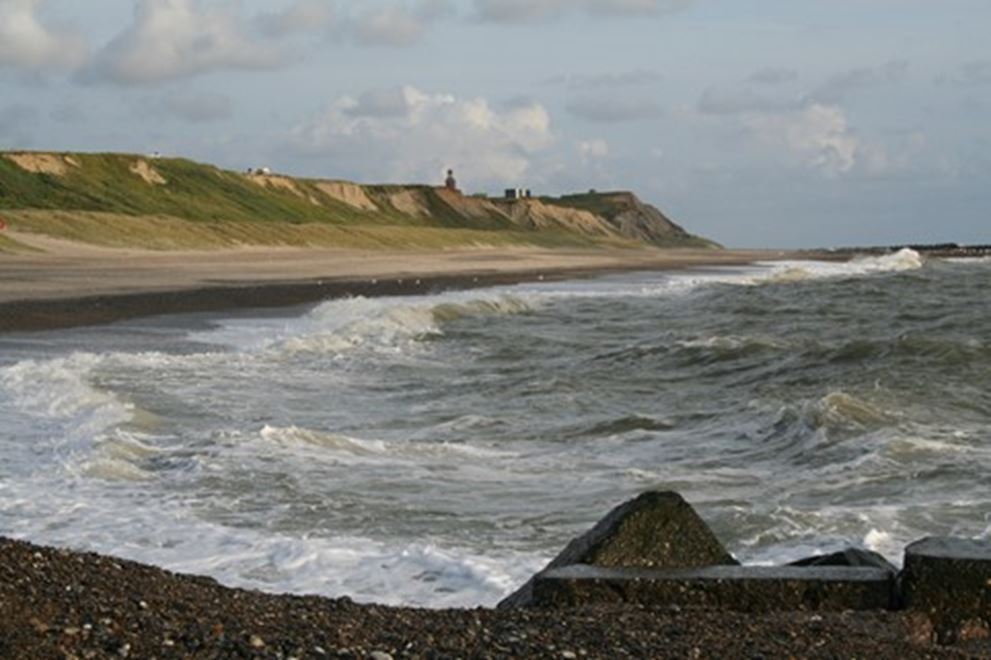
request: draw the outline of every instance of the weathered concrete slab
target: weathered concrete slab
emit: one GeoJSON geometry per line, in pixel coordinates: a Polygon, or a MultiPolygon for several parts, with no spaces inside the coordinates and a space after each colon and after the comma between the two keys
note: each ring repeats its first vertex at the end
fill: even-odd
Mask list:
{"type": "MultiPolygon", "coordinates": [[[[543,571],[575,564],[584,564],[606,567],[679,568],[715,565],[736,565],[736,561],[725,549],[706,524],[686,501],[678,493],[650,491],[615,508],[589,531],[573,540],[543,571]]],[[[500,608],[532,605],[532,579],[517,591],[498,604],[500,608]]]]}
{"type": "Polygon", "coordinates": [[[991,542],[947,537],[929,537],[911,544],[905,550],[904,567],[900,577],[903,606],[926,615],[932,626],[932,633],[938,641],[950,643],[970,639],[991,637],[991,542]]]}
{"type": "Polygon", "coordinates": [[[575,565],[548,570],[536,576],[533,588],[534,605],[538,607],[565,607],[601,603],[631,603],[650,605],[708,608],[755,613],[774,611],[834,611],[890,609],[895,605],[895,579],[891,573],[883,569],[868,567],[778,567],[712,566],[688,569],[603,568],[584,565],[575,565]]]}

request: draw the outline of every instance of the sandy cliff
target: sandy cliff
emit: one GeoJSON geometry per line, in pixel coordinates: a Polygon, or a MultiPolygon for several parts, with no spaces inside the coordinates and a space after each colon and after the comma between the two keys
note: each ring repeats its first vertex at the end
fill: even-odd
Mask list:
{"type": "MultiPolygon", "coordinates": [[[[182,223],[194,223],[187,235],[222,226],[224,235],[237,234],[239,242],[250,244],[264,224],[269,242],[274,224],[314,228],[334,227],[354,234],[370,228],[399,227],[441,231],[460,244],[490,244],[496,235],[519,242],[545,245],[646,244],[669,247],[715,247],[711,242],[695,237],[629,192],[594,193],[515,200],[469,195],[439,187],[420,185],[365,185],[339,180],[302,178],[256,170],[240,173],[182,159],[120,154],[0,153],[0,215],[16,230],[98,243],[106,240],[106,232],[81,231],[97,221],[113,226],[120,242],[144,240],[137,236],[151,226],[182,234],[182,223]]],[[[189,248],[178,235],[172,242],[189,248]]],[[[153,246],[168,249],[168,242],[153,246]]]]}

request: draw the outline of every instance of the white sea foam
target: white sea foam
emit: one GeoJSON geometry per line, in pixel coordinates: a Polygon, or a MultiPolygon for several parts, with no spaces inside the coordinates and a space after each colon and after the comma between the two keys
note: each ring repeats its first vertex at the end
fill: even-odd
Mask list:
{"type": "Polygon", "coordinates": [[[322,303],[303,316],[292,319],[239,319],[223,322],[218,329],[192,334],[190,338],[197,341],[224,345],[247,351],[271,350],[297,354],[336,354],[361,349],[382,353],[393,353],[408,350],[424,337],[441,335],[445,324],[467,317],[520,314],[532,310],[532,302],[497,289],[446,293],[420,297],[389,297],[371,298],[357,297],[332,300],[322,303]]]}
{"type": "Polygon", "coordinates": [[[391,457],[401,459],[418,459],[443,457],[469,459],[511,458],[514,454],[493,449],[465,444],[445,442],[365,440],[338,434],[322,432],[296,427],[281,428],[266,425],[260,432],[261,438],[266,442],[286,446],[315,446],[326,450],[335,456],[372,457],[391,457]]]}

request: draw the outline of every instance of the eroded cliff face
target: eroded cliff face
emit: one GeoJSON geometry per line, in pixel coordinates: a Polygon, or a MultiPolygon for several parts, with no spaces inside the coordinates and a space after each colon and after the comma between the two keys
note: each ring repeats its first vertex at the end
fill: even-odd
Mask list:
{"type": "Polygon", "coordinates": [[[655,207],[643,202],[632,192],[588,193],[557,198],[547,197],[513,200],[498,198],[467,196],[441,188],[431,191],[442,203],[469,223],[485,220],[489,222],[503,219],[522,229],[541,231],[553,230],[573,232],[592,238],[615,238],[666,246],[683,244],[704,247],[718,247],[712,242],[693,236],[655,207]]]}
{"type": "Polygon", "coordinates": [[[140,156],[131,154],[85,154],[9,152],[0,154],[0,209],[85,212],[135,216],[167,217],[196,222],[326,223],[335,225],[384,227],[392,225],[493,231],[542,232],[578,236],[582,242],[645,243],[661,246],[717,247],[713,243],[691,235],[656,208],[641,201],[631,192],[604,192],[514,200],[502,198],[467,195],[441,187],[421,185],[364,185],[346,181],[292,177],[263,168],[240,173],[182,159],[140,156]]]}

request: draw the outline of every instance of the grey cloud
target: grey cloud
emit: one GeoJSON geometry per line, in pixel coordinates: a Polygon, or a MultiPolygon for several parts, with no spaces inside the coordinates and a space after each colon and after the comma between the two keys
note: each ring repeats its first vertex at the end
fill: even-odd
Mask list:
{"type": "Polygon", "coordinates": [[[798,79],[798,72],[792,69],[785,68],[767,67],[759,70],[753,73],[748,79],[752,83],[767,85],[774,85],[797,81],[798,79]]]}
{"type": "Polygon", "coordinates": [[[83,37],[71,29],[43,24],[36,14],[41,0],[0,0],[0,68],[5,66],[32,73],[75,70],[85,63],[89,55],[88,47],[83,37]]]}
{"type": "Polygon", "coordinates": [[[413,45],[420,40],[432,24],[455,14],[454,7],[449,0],[420,0],[412,4],[391,3],[382,5],[375,5],[352,14],[339,26],[339,31],[362,45],[400,47],[413,45]]]}
{"type": "Polygon", "coordinates": [[[432,21],[450,17],[456,14],[456,10],[450,0],[421,0],[414,10],[415,14],[424,21],[432,21]]]}
{"type": "Polygon", "coordinates": [[[585,0],[588,9],[595,13],[611,15],[653,15],[682,10],[686,8],[692,4],[692,0],[585,0]]]}
{"type": "Polygon", "coordinates": [[[475,10],[480,20],[504,23],[524,23],[544,20],[564,13],[570,4],[565,0],[475,0],[475,10]]]}
{"type": "Polygon", "coordinates": [[[334,12],[331,4],[323,0],[298,0],[294,4],[279,12],[259,14],[254,20],[260,31],[265,34],[276,37],[282,37],[296,33],[322,30],[331,25],[334,19],[334,12]]]}
{"type": "Polygon", "coordinates": [[[620,73],[592,74],[581,74],[557,76],[547,81],[548,84],[563,85],[574,90],[608,88],[647,85],[657,83],[663,80],[663,76],[656,72],[644,70],[637,70],[620,73]]]}
{"type": "Polygon", "coordinates": [[[567,105],[567,109],[572,115],[587,121],[605,123],[613,123],[654,119],[663,115],[663,109],[652,99],[641,97],[617,96],[586,96],[574,100],[567,105]]]}
{"type": "Polygon", "coordinates": [[[833,76],[822,86],[811,95],[817,99],[834,102],[854,90],[872,88],[896,83],[904,79],[907,73],[909,65],[906,60],[894,60],[877,67],[866,67],[853,69],[833,76]]]}
{"type": "Polygon", "coordinates": [[[401,7],[386,7],[374,9],[361,14],[354,18],[351,27],[352,34],[357,41],[363,44],[381,46],[408,46],[418,41],[425,30],[424,20],[414,12],[401,7]]]}
{"type": "Polygon", "coordinates": [[[700,113],[711,115],[725,115],[755,113],[769,113],[780,112],[798,109],[806,104],[807,100],[802,98],[790,99],[778,99],[761,95],[748,88],[730,89],[709,88],[702,93],[697,106],[700,113]]]}
{"type": "Polygon", "coordinates": [[[991,60],[976,60],[961,64],[953,74],[939,76],[936,81],[943,83],[947,82],[964,85],[974,85],[991,84],[991,60]]]}
{"type": "Polygon", "coordinates": [[[501,23],[528,23],[551,19],[576,11],[608,16],[650,16],[682,10],[690,6],[694,0],[475,0],[474,4],[475,14],[480,20],[501,23]]]}
{"type": "Polygon", "coordinates": [[[193,0],[139,0],[135,8],[133,24],[115,37],[99,52],[93,64],[82,76],[83,81],[105,81],[133,85],[150,84],[222,70],[263,70],[277,68],[284,61],[281,52],[269,43],[254,37],[232,7],[209,9],[193,0]]]}

